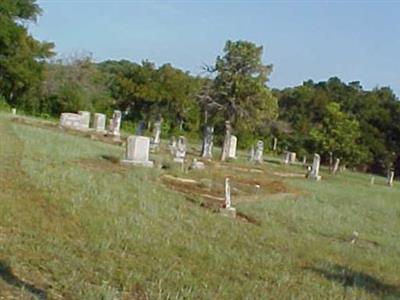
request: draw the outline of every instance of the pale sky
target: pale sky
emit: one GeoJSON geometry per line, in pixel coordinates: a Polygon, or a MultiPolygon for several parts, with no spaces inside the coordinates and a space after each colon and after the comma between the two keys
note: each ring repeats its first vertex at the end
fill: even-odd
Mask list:
{"type": "Polygon", "coordinates": [[[278,88],[299,85],[304,81],[310,79],[316,81],[325,80],[332,76],[337,76],[345,82],[360,81],[364,88],[370,89],[376,86],[389,86],[400,96],[400,1],[145,1],[123,0],[38,0],[43,12],[36,25],[31,26],[31,31],[36,38],[54,42],[58,53],[65,55],[77,52],[91,52],[96,61],[111,59],[126,59],[137,62],[147,59],[159,65],[167,63],[199,75],[203,63],[212,64],[217,56],[221,54],[226,40],[250,40],[264,47],[264,63],[275,65],[269,85],[278,88]]]}

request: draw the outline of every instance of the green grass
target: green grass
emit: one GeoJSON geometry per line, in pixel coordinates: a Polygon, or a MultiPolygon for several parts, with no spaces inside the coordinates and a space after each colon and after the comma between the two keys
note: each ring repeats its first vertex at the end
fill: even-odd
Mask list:
{"type": "MultiPolygon", "coordinates": [[[[123,157],[123,147],[96,142],[83,137],[68,135],[56,129],[45,129],[12,122],[10,116],[2,114],[0,121],[0,299],[250,299],[400,299],[400,185],[397,181],[393,188],[385,186],[383,178],[377,178],[374,186],[369,185],[369,175],[347,172],[332,176],[324,172],[322,182],[314,182],[301,178],[278,178],[272,172],[303,173],[302,167],[268,163],[261,167],[264,173],[250,173],[224,168],[184,173],[177,168],[165,170],[123,167],[110,161],[109,157],[123,157]],[[259,221],[259,225],[224,217],[200,206],[162,184],[162,175],[169,173],[182,177],[215,179],[215,185],[222,185],[224,174],[232,174],[243,179],[276,180],[293,191],[284,197],[274,197],[266,187],[250,201],[234,201],[238,211],[259,221]],[[360,238],[354,245],[347,241],[353,231],[359,232],[360,238]]],[[[163,152],[151,158],[167,162],[168,154],[163,152]]],[[[242,159],[228,166],[248,164],[242,159]]]]}

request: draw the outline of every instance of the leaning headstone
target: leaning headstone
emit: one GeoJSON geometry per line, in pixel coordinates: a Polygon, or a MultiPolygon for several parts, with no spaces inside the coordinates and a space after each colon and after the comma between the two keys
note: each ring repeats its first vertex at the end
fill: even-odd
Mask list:
{"type": "Polygon", "coordinates": [[[91,116],[90,112],[86,111],[78,111],[78,113],[81,117],[81,126],[80,124],[81,129],[89,129],[90,125],[90,116],[91,116]]]}
{"type": "Polygon", "coordinates": [[[201,156],[206,159],[212,159],[213,139],[214,127],[212,126],[206,126],[204,132],[203,142],[202,149],[202,154],[201,156]]]}
{"type": "Polygon", "coordinates": [[[387,179],[387,183],[389,186],[393,186],[394,176],[394,171],[389,171],[387,179]]]}
{"type": "Polygon", "coordinates": [[[313,164],[312,167],[311,172],[309,177],[310,179],[318,181],[321,180],[321,176],[319,175],[320,161],[320,155],[318,154],[314,154],[313,164]]]}
{"type": "Polygon", "coordinates": [[[224,216],[235,217],[236,217],[236,210],[233,206],[232,208],[231,193],[231,189],[230,180],[231,179],[227,178],[225,180],[225,192],[224,203],[222,207],[221,209],[220,207],[220,213],[224,215],[224,216]]]}
{"type": "Polygon", "coordinates": [[[339,169],[340,160],[341,159],[337,158],[336,157],[335,162],[332,169],[332,174],[336,174],[339,169]]]}
{"type": "Polygon", "coordinates": [[[12,115],[16,115],[17,111],[16,108],[12,108],[11,111],[12,115]]]}
{"type": "Polygon", "coordinates": [[[186,155],[187,146],[186,145],[186,141],[185,137],[181,136],[178,139],[176,149],[174,161],[175,162],[183,163],[185,159],[186,155]]]}
{"type": "Polygon", "coordinates": [[[255,161],[258,163],[262,164],[263,162],[264,143],[262,140],[259,140],[256,145],[255,157],[255,161]]]}
{"type": "Polygon", "coordinates": [[[109,133],[114,136],[119,137],[120,135],[120,130],[122,114],[121,111],[117,110],[115,110],[113,114],[111,121],[110,119],[109,129],[109,133]]]}
{"type": "Polygon", "coordinates": [[[290,152],[289,155],[289,162],[290,164],[294,164],[296,161],[296,153],[294,152],[290,152]]]}
{"type": "Polygon", "coordinates": [[[225,121],[225,135],[223,144],[222,149],[221,157],[221,161],[225,161],[228,157],[229,158],[230,149],[232,129],[230,123],[230,121],[225,121]]]}
{"type": "Polygon", "coordinates": [[[233,135],[231,135],[230,138],[229,148],[228,157],[230,159],[236,159],[237,140],[237,137],[233,135]]]}
{"type": "Polygon", "coordinates": [[[93,127],[96,132],[105,132],[106,120],[106,114],[96,113],[94,114],[93,127]]]}
{"type": "Polygon", "coordinates": [[[277,138],[273,138],[273,146],[272,150],[275,151],[277,150],[277,146],[278,140],[277,138]]]}
{"type": "Polygon", "coordinates": [[[60,127],[64,128],[79,129],[80,129],[81,125],[81,115],[74,113],[62,113],[60,117],[60,127]]]}
{"type": "Polygon", "coordinates": [[[150,143],[150,139],[148,137],[138,136],[129,136],[127,139],[126,148],[126,152],[125,159],[121,161],[123,164],[138,165],[149,167],[153,167],[153,162],[149,160],[150,143]]]}

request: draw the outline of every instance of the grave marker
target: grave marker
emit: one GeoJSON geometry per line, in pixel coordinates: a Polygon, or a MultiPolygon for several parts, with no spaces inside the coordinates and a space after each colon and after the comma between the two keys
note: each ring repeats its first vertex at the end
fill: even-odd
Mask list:
{"type": "Polygon", "coordinates": [[[149,160],[150,143],[150,139],[148,137],[138,136],[130,136],[127,138],[125,159],[121,161],[123,164],[138,165],[149,167],[153,167],[153,162],[149,160]]]}

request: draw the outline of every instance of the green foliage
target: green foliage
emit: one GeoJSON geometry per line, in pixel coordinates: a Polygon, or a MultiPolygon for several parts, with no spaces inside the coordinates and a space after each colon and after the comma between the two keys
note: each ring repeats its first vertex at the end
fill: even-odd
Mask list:
{"type": "Polygon", "coordinates": [[[16,107],[20,107],[31,112],[37,110],[37,104],[35,103],[38,99],[36,96],[40,87],[42,79],[43,61],[52,55],[52,49],[54,45],[50,43],[42,43],[34,39],[28,32],[26,28],[23,24],[24,21],[34,21],[41,10],[33,0],[2,0],[0,3],[0,92],[9,104],[16,107]]]}
{"type": "Polygon", "coordinates": [[[212,92],[213,104],[219,108],[217,114],[214,118],[220,119],[229,120],[240,140],[245,144],[249,141],[256,139],[259,134],[265,135],[267,131],[269,122],[277,117],[278,110],[277,99],[266,85],[268,77],[272,70],[272,65],[263,65],[262,60],[263,48],[258,46],[253,43],[245,41],[228,41],[224,48],[224,55],[217,58],[213,71],[215,71],[216,76],[212,84],[212,92]]]}

